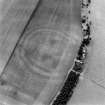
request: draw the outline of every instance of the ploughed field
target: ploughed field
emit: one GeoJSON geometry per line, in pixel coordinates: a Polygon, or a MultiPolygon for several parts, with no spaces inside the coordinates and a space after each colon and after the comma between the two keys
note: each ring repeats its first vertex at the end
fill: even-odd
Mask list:
{"type": "MultiPolygon", "coordinates": [[[[57,92],[61,87],[65,78],[66,77],[68,72],[72,66],[74,59],[76,56],[81,42],[82,36],[81,37],[80,18],[80,6],[78,0],[69,0],[71,1],[65,0],[67,1],[61,0],[42,0],[42,2],[39,2],[38,7],[37,7],[35,12],[33,15],[32,19],[23,33],[23,35],[17,44],[15,49],[9,61],[1,75],[1,80],[0,93],[8,97],[26,104],[31,104],[35,102],[33,101],[39,100],[43,102],[44,103],[49,103],[56,94],[57,92]]],[[[17,10],[19,11],[20,6],[17,10]]],[[[10,10],[13,11],[13,9],[10,10]]],[[[12,12],[9,13],[12,14],[12,12]]]]}

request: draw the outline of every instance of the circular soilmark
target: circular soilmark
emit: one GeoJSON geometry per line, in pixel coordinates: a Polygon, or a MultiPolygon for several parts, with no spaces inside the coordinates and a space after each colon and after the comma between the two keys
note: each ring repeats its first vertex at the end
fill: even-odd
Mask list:
{"type": "Polygon", "coordinates": [[[23,42],[19,52],[21,55],[22,60],[23,58],[23,62],[27,62],[29,66],[33,68],[34,70],[43,74],[43,73],[46,74],[50,74],[54,71],[55,71],[57,67],[58,67],[61,60],[61,58],[64,52],[67,47],[68,42],[69,44],[70,39],[63,33],[58,31],[47,29],[41,29],[39,30],[38,30],[33,33],[25,38],[24,42],[23,42]]]}

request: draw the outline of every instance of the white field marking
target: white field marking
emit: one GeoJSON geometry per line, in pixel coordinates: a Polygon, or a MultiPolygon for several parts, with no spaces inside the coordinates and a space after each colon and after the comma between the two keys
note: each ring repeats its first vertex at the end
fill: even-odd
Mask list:
{"type": "Polygon", "coordinates": [[[77,33],[73,31],[69,33],[67,33],[68,35],[69,40],[72,41],[73,44],[76,44],[77,42],[81,42],[81,37],[78,35],[75,34],[77,33]],[[71,34],[71,35],[70,36],[70,34],[71,34]]]}
{"type": "MultiPolygon", "coordinates": [[[[66,46],[65,50],[62,55],[59,63],[59,66],[57,68],[57,72],[56,70],[55,76],[58,75],[59,75],[59,71],[61,66],[60,65],[62,65],[63,60],[65,57],[69,48],[69,43],[71,43],[71,41],[69,39],[68,46],[66,46]]],[[[71,55],[70,53],[69,57],[69,59],[71,55]]]]}
{"type": "MultiPolygon", "coordinates": [[[[59,65],[61,65],[63,60],[65,57],[69,48],[70,44],[70,43],[74,45],[77,43],[77,40],[80,40],[80,37],[76,35],[74,34],[76,33],[72,33],[73,37],[74,35],[73,41],[72,38],[68,37],[69,39],[68,38],[69,42],[68,40],[68,46],[66,46],[65,51],[64,51],[62,56],[61,59],[60,64],[59,65]]],[[[70,56],[66,58],[69,58],[73,55],[69,54],[68,56],[70,56]]],[[[59,66],[58,66],[57,70],[61,69],[60,68],[60,66],[59,66]]],[[[58,73],[59,73],[60,72],[58,72],[58,73]]]]}
{"type": "MultiPolygon", "coordinates": [[[[80,40],[80,37],[77,35],[75,35],[75,32],[73,32],[71,33],[73,37],[70,37],[72,36],[66,33],[60,32],[55,30],[49,29],[39,29],[37,30],[27,37],[27,38],[24,43],[25,43],[26,47],[29,40],[31,36],[32,38],[33,34],[34,34],[41,31],[41,32],[45,31],[46,32],[55,32],[59,34],[57,35],[62,35],[62,37],[65,37],[68,41],[67,47],[66,47],[64,52],[63,53],[62,58],[61,56],[61,60],[65,57],[67,51],[70,44],[71,43],[72,44],[76,44],[77,40],[80,40]]],[[[30,67],[34,70],[38,72],[39,73],[46,75],[46,76],[50,76],[51,74],[52,73],[48,73],[44,72],[46,71],[40,70],[34,66],[31,65],[30,67]]],[[[53,75],[54,77],[59,75],[58,68],[59,68],[59,64],[58,66],[56,70],[51,70],[54,71],[55,71],[53,75]]],[[[22,57],[24,61],[27,61],[25,62],[29,63],[27,59],[26,57],[25,59],[24,52],[24,51],[23,49],[23,53],[21,53],[22,54],[23,54],[20,58],[22,57]]],[[[21,55],[20,54],[20,53],[19,51],[17,54],[21,55]]],[[[62,61],[60,61],[60,63],[59,63],[60,65],[62,61]]],[[[71,54],[70,56],[72,56],[71,54]]]]}
{"type": "Polygon", "coordinates": [[[50,73],[46,73],[45,71],[41,70],[39,70],[41,69],[35,66],[30,64],[30,63],[24,55],[26,55],[23,53],[25,53],[23,49],[20,56],[20,52],[17,50],[16,52],[18,57],[20,58],[18,58],[20,62],[21,59],[21,63],[19,64],[24,64],[25,61],[28,65],[29,63],[29,66],[30,68],[38,73],[42,74],[46,76],[50,76],[52,74],[50,73]]]}
{"type": "MultiPolygon", "coordinates": [[[[31,32],[33,33],[26,38],[28,39],[27,40],[25,40],[26,45],[28,42],[28,40],[32,35],[33,37],[33,34],[34,34],[41,31],[45,31],[48,32],[46,31],[51,32],[55,32],[59,34],[57,35],[62,35],[62,36],[66,38],[64,39],[67,39],[69,43],[75,44],[79,41],[81,41],[81,38],[78,34],[77,36],[75,32],[67,33],[58,31],[51,29],[39,29],[34,32],[31,32]],[[73,36],[70,35],[71,33],[72,35],[73,36]]],[[[68,45],[69,47],[69,44],[68,45]]]]}
{"type": "Polygon", "coordinates": [[[30,33],[32,34],[28,36],[24,43],[25,43],[27,47],[27,44],[31,36],[32,37],[35,33],[40,32],[44,32],[42,31],[49,32],[55,32],[59,34],[57,35],[62,35],[60,36],[65,37],[65,40],[66,38],[69,42],[69,40],[74,42],[75,41],[71,40],[73,38],[69,38],[71,37],[66,33],[58,31],[51,29],[40,29],[36,30],[37,31],[30,33]]]}
{"type": "Polygon", "coordinates": [[[38,32],[44,32],[42,31],[48,32],[46,31],[50,32],[54,32],[58,33],[58,34],[63,36],[64,37],[69,41],[69,40],[73,42],[74,43],[76,43],[78,39],[80,42],[81,39],[78,34],[77,36],[75,32],[73,32],[67,33],[69,32],[65,33],[67,32],[61,32],[56,30],[50,29],[48,29],[44,28],[46,29],[42,28],[44,29],[39,29],[34,32],[30,33],[32,34],[28,36],[26,42],[27,43],[28,43],[28,39],[32,36],[34,36],[32,35],[38,32]],[[71,34],[73,35],[70,35],[71,34]]]}
{"type": "Polygon", "coordinates": [[[45,73],[43,70],[40,70],[40,69],[33,65],[30,65],[30,62],[27,60],[27,58],[24,56],[25,55],[25,52],[23,48],[22,52],[19,51],[19,50],[16,50],[16,54],[18,56],[17,59],[19,59],[19,61],[20,63],[19,64],[22,64],[23,66],[24,62],[26,62],[27,64],[29,64],[30,66],[29,66],[32,70],[36,71],[37,73],[40,73],[40,74],[46,75],[46,76],[50,76],[50,74],[49,73],[45,73]],[[21,53],[21,54],[20,54],[21,53]]]}
{"type": "MultiPolygon", "coordinates": [[[[60,84],[62,81],[60,75],[58,71],[57,71],[53,72],[53,73],[50,78],[50,79],[47,84],[44,90],[43,90],[38,98],[38,100],[42,100],[40,99],[45,100],[46,100],[46,92],[50,91],[50,86],[53,86],[56,84],[60,84]]],[[[72,40],[69,36],[70,39],[68,39],[70,44],[71,43],[73,43],[69,40],[72,40]]],[[[68,47],[68,45],[66,49],[67,51],[68,47]]],[[[61,57],[64,57],[65,53],[64,55],[61,57]]],[[[68,38],[67,35],[66,38],[68,38]]],[[[76,41],[72,42],[75,43],[75,42],[76,41]]],[[[51,88],[52,91],[52,87],[51,88]]],[[[49,94],[48,92],[47,94],[49,94]]],[[[34,105],[36,105],[35,103],[34,105]]],[[[49,30],[48,29],[48,31],[49,31],[49,30]]],[[[62,33],[61,32],[61,34],[62,34],[62,33]]],[[[76,36],[76,38],[77,38],[77,37],[76,36]]]]}
{"type": "Polygon", "coordinates": [[[50,78],[42,92],[40,94],[38,98],[36,99],[39,100],[40,103],[42,101],[43,102],[47,100],[49,95],[53,92],[52,91],[56,92],[57,92],[58,87],[62,82],[61,78],[59,74],[54,72],[50,77],[50,78]],[[57,85],[57,89],[55,89],[55,91],[54,90],[55,86],[56,85],[57,85]]]}
{"type": "MultiPolygon", "coordinates": [[[[40,29],[35,32],[34,33],[34,34],[41,31],[43,32],[44,31],[48,32],[47,31],[53,32],[57,32],[59,36],[60,35],[61,35],[67,39],[68,41],[69,42],[73,41],[70,39],[68,39],[67,36],[63,35],[64,34],[64,33],[57,31],[49,29],[40,29]],[[70,41],[68,40],[71,40],[71,41],[70,41]]],[[[34,67],[36,66],[30,66],[31,68],[39,73],[41,73],[45,75],[50,76],[52,74],[50,73],[46,73],[43,71],[36,68],[34,67]]],[[[24,60],[28,63],[29,63],[25,57],[24,54],[24,50],[23,52],[23,56],[22,56],[24,60]]],[[[28,37],[26,41],[25,42],[26,45],[28,43],[28,39],[32,36],[33,36],[33,32],[32,35],[28,37]]],[[[19,51],[18,53],[20,53],[19,51]]],[[[55,69],[54,71],[56,71],[55,69]]],[[[53,71],[53,70],[52,69],[52,71],[53,71]]]]}
{"type": "Polygon", "coordinates": [[[64,37],[68,40],[69,38],[67,37],[69,37],[66,33],[58,31],[52,29],[48,29],[44,28],[46,29],[39,29],[34,32],[31,33],[31,35],[29,35],[25,41],[27,42],[25,43],[28,43],[28,39],[34,35],[36,34],[34,33],[41,32],[55,32],[59,34],[57,35],[62,35],[64,37]]]}

